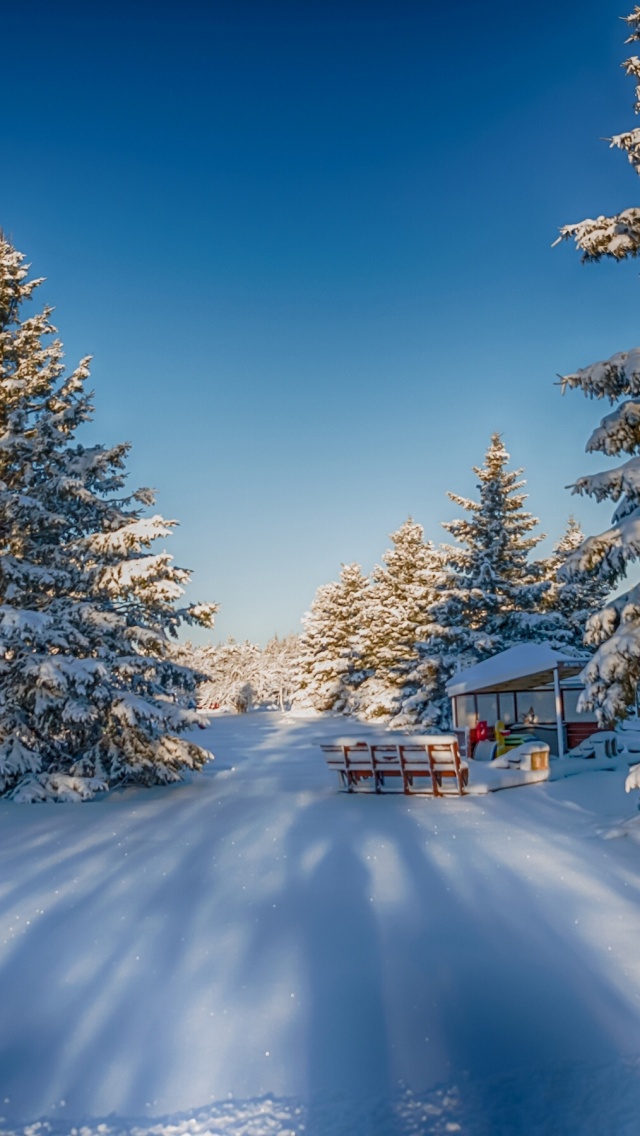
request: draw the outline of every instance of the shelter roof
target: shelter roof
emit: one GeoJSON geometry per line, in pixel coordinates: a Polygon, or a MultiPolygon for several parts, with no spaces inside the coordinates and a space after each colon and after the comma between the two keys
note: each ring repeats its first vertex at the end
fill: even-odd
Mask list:
{"type": "Polygon", "coordinates": [[[579,657],[558,651],[548,643],[531,643],[517,645],[455,675],[448,683],[446,689],[449,697],[483,691],[504,691],[522,689],[525,682],[525,689],[533,689],[553,681],[553,673],[557,668],[560,679],[579,674],[589,660],[586,656],[579,657]]]}

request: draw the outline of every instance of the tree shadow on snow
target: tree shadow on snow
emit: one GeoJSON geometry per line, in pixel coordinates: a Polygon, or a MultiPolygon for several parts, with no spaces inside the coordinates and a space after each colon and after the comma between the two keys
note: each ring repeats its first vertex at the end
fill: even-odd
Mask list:
{"type": "MultiPolygon", "coordinates": [[[[432,1103],[418,1128],[393,1105],[406,1083],[418,1096],[457,1083],[468,1136],[544,1132],[545,1117],[553,1116],[553,1135],[610,1131],[591,1127],[598,1107],[587,1090],[601,1067],[618,1068],[624,1054],[640,1051],[639,1011],[580,923],[583,910],[630,899],[616,867],[592,854],[588,873],[579,859],[586,849],[554,829],[542,796],[529,802],[440,801],[325,793],[259,792],[256,785],[275,783],[281,731],[260,721],[255,777],[246,783],[208,775],[179,790],[132,794],[117,804],[82,805],[62,827],[58,807],[31,814],[14,829],[24,841],[0,890],[0,914],[19,915],[0,970],[0,1095],[10,1098],[3,1111],[31,1119],[64,1098],[69,1115],[175,1111],[228,1095],[250,1098],[268,1092],[310,1099],[307,1131],[314,1136],[356,1131],[363,1136],[439,1131],[447,1116],[432,1103]],[[516,852],[510,857],[486,838],[496,813],[516,852]],[[522,848],[542,832],[547,843],[529,870],[522,848]],[[584,881],[583,892],[558,880],[560,868],[584,881]]],[[[295,733],[302,753],[310,735],[301,726],[295,733]]]]}

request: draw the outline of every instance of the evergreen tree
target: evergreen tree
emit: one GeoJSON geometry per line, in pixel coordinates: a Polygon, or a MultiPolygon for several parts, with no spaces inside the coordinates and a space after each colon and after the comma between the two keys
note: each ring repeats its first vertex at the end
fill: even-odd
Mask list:
{"type": "MultiPolygon", "coordinates": [[[[399,669],[402,676],[402,686],[399,693],[397,711],[389,724],[394,728],[445,731],[451,729],[451,704],[446,692],[446,684],[459,666],[458,637],[455,630],[437,621],[441,608],[441,596],[446,593],[447,573],[443,563],[441,590],[431,609],[431,620],[424,639],[415,643],[412,658],[399,669]]],[[[441,556],[444,563],[445,555],[442,551],[441,556]]]]}
{"type": "MultiPolygon", "coordinates": [[[[397,718],[399,724],[407,724],[411,715],[408,705],[402,706],[417,690],[416,666],[420,658],[419,644],[431,637],[433,622],[431,611],[442,582],[443,557],[431,542],[425,542],[422,527],[410,518],[391,537],[394,546],[384,554],[382,566],[375,567],[363,614],[362,628],[359,637],[359,665],[366,678],[357,691],[355,703],[360,714],[368,719],[397,718]]],[[[430,701],[430,695],[422,692],[419,699],[430,701]]]]}
{"type": "Polygon", "coordinates": [[[128,446],[86,448],[74,441],[76,430],[92,416],[91,398],[84,391],[89,359],[66,376],[49,309],[25,318],[22,310],[40,281],[28,281],[24,259],[0,233],[0,793],[20,800],[79,799],[105,787],[129,781],[148,784],[178,780],[182,767],[198,768],[210,755],[179,735],[196,721],[193,708],[197,675],[176,660],[171,642],[181,621],[212,626],[214,604],[175,608],[190,574],[174,566],[166,552],[150,552],[154,540],[168,536],[175,522],[143,515],[154,495],[146,489],[121,497],[128,446]]]}
{"type": "Polygon", "coordinates": [[[540,621],[539,629],[544,638],[559,650],[574,650],[584,655],[586,626],[590,617],[601,608],[609,591],[608,585],[595,574],[577,571],[567,578],[563,570],[568,561],[584,541],[584,535],[580,526],[574,517],[570,517],[564,534],[554,547],[551,555],[539,563],[542,573],[548,584],[548,589],[543,598],[543,614],[547,617],[540,621]]]}
{"type": "Polygon", "coordinates": [[[539,614],[543,596],[548,586],[537,567],[529,562],[528,555],[543,537],[528,535],[540,522],[522,508],[527,496],[520,491],[526,482],[519,480],[522,470],[509,471],[506,467],[510,458],[498,433],[492,436],[482,467],[472,467],[479,480],[480,499],[476,502],[449,492],[449,497],[469,514],[468,518],[456,519],[442,526],[460,543],[447,548],[448,561],[452,574],[442,595],[441,603],[434,613],[438,623],[450,634],[455,632],[460,660],[463,665],[470,665],[524,640],[538,637],[539,614]]]}
{"type": "MultiPolygon", "coordinates": [[[[556,244],[563,240],[573,239],[585,262],[597,261],[606,256],[618,261],[640,254],[640,208],[633,207],[612,216],[599,216],[561,227],[556,244]]],[[[568,383],[570,379],[577,376],[568,376],[564,381],[573,386],[581,386],[584,391],[596,397],[612,397],[613,402],[629,391],[624,378],[616,375],[620,366],[624,370],[626,358],[616,355],[611,360],[593,366],[601,368],[599,375],[593,374],[585,387],[581,382],[568,383]],[[616,373],[611,375],[611,386],[605,372],[612,369],[616,373]]],[[[613,136],[610,140],[610,146],[626,153],[629,162],[636,173],[640,173],[640,129],[636,128],[613,136]]],[[[622,65],[626,73],[636,81],[635,101],[634,108],[636,114],[640,113],[640,58],[631,55],[622,65]]],[[[636,6],[631,14],[623,18],[632,31],[625,43],[640,41],[640,7],[636,6]]],[[[585,375],[594,368],[587,368],[577,374],[585,375]]]]}
{"type": "MultiPolygon", "coordinates": [[[[592,496],[596,501],[611,500],[616,504],[610,528],[598,535],[587,538],[568,559],[564,571],[569,579],[577,573],[592,573],[612,589],[625,577],[628,563],[640,557],[640,348],[635,348],[562,377],[562,389],[580,389],[588,397],[607,400],[616,408],[604,417],[587,442],[587,452],[601,452],[609,456],[630,455],[623,463],[603,472],[577,479],[572,492],[592,496]]],[[[635,704],[640,674],[640,584],[612,600],[587,623],[587,641],[598,649],[583,673],[586,685],[583,708],[595,709],[602,724],[624,717],[635,704]]],[[[559,239],[573,239],[584,261],[597,261],[607,256],[619,261],[640,254],[640,209],[633,207],[610,217],[601,216],[561,228],[559,239]]],[[[626,152],[634,171],[640,174],[640,130],[635,129],[613,137],[610,144],[626,152]]],[[[636,80],[636,112],[640,111],[640,59],[633,55],[622,66],[636,80]]],[[[636,6],[626,20],[631,32],[627,42],[640,41],[640,8],[636,6]]]]}
{"type": "Polygon", "coordinates": [[[352,691],[349,680],[357,669],[357,638],[361,623],[368,582],[358,564],[349,564],[342,567],[339,581],[319,587],[309,611],[303,619],[303,632],[300,638],[299,668],[296,683],[294,703],[321,711],[345,712],[350,708],[352,691]]]}

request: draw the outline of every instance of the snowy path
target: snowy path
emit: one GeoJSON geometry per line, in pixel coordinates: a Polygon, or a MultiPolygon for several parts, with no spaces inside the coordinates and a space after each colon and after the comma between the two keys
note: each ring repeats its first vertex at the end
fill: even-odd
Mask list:
{"type": "MultiPolygon", "coordinates": [[[[634,813],[636,802],[623,794],[623,775],[601,773],[479,797],[444,801],[339,794],[313,741],[342,731],[331,721],[283,722],[277,713],[215,719],[205,736],[217,757],[206,773],[177,788],[122,792],[84,806],[0,806],[0,1104],[11,1133],[19,1122],[46,1114],[56,1132],[69,1132],[67,1117],[174,1117],[172,1132],[281,1133],[302,1130],[321,1136],[355,1132],[354,1110],[361,1109],[357,1132],[570,1133],[635,1134],[640,1100],[640,846],[632,840],[603,840],[601,830],[634,813]],[[265,1094],[274,1094],[275,1104],[254,1103],[265,1094]],[[404,1101],[386,1115],[384,1102],[404,1101]],[[202,1121],[184,1119],[196,1107],[202,1121]]],[[[139,1120],[140,1131],[166,1132],[168,1125],[139,1120]]]]}

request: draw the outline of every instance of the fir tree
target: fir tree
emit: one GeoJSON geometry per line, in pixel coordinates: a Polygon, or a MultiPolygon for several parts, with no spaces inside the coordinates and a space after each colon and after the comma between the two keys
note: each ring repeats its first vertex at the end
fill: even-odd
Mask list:
{"type": "MultiPolygon", "coordinates": [[[[423,528],[410,518],[391,537],[394,546],[383,555],[383,565],[374,568],[363,614],[362,628],[359,637],[359,664],[366,678],[357,691],[356,704],[359,713],[367,719],[397,718],[395,724],[404,725],[417,718],[417,711],[409,709],[409,699],[417,693],[421,681],[416,675],[416,667],[421,657],[419,645],[429,639],[433,629],[432,606],[437,599],[442,582],[443,555],[431,543],[424,540],[423,528]]],[[[429,692],[420,689],[419,702],[432,700],[429,692]]]]}
{"type": "Polygon", "coordinates": [[[564,534],[554,547],[551,555],[540,563],[541,572],[549,587],[543,598],[542,612],[545,616],[538,625],[539,630],[546,640],[559,650],[575,650],[581,654],[585,654],[585,642],[586,626],[590,617],[601,608],[609,591],[609,586],[593,573],[575,571],[568,578],[564,572],[565,565],[584,541],[584,535],[580,526],[574,517],[570,517],[564,534]]]}
{"type": "Polygon", "coordinates": [[[465,666],[480,661],[525,639],[535,638],[542,597],[548,586],[537,568],[528,561],[528,554],[543,537],[528,535],[540,522],[523,508],[527,496],[520,492],[525,483],[520,477],[522,470],[509,471],[506,467],[510,458],[498,433],[492,436],[482,467],[472,467],[479,480],[479,502],[448,493],[449,497],[470,516],[448,522],[443,526],[459,543],[446,549],[451,573],[439,607],[434,612],[438,623],[450,634],[455,632],[460,660],[465,666]]]}
{"type": "MultiPolygon", "coordinates": [[[[640,208],[633,207],[612,216],[599,216],[561,227],[556,244],[563,240],[573,239],[585,262],[599,260],[607,256],[618,261],[640,254],[640,208]]],[[[602,368],[599,378],[595,375],[589,381],[591,385],[585,387],[581,382],[570,383],[597,397],[609,397],[613,394],[613,401],[628,391],[624,379],[611,375],[611,388],[604,371],[613,368],[616,372],[626,361],[615,355],[612,360],[594,366],[602,368]]],[[[611,148],[617,148],[626,153],[629,162],[636,173],[640,173],[640,129],[636,128],[611,137],[610,142],[611,148]]],[[[632,56],[623,62],[622,67],[636,82],[635,102],[634,107],[636,114],[640,113],[640,57],[632,56]]],[[[632,32],[625,43],[640,41],[640,7],[635,6],[633,12],[624,19],[632,32]]],[[[584,374],[593,368],[587,368],[577,374],[584,374]]],[[[566,383],[575,376],[567,376],[566,383]]]]}
{"type": "Polygon", "coordinates": [[[296,683],[295,704],[322,711],[346,712],[350,707],[352,690],[349,680],[357,669],[357,642],[368,583],[358,564],[349,564],[342,567],[339,581],[318,588],[309,612],[303,617],[303,632],[300,638],[299,668],[296,683]]]}
{"type": "MultiPolygon", "coordinates": [[[[612,589],[626,576],[627,565],[640,557],[640,348],[635,348],[562,377],[562,390],[579,389],[588,397],[607,400],[616,408],[604,417],[587,442],[587,450],[612,456],[629,455],[626,461],[606,471],[579,478],[572,487],[574,493],[590,495],[597,501],[610,500],[616,504],[610,528],[598,535],[587,538],[568,559],[565,572],[570,579],[577,573],[592,573],[612,589]]],[[[582,674],[586,684],[582,707],[595,710],[601,723],[610,723],[625,716],[635,704],[640,672],[640,584],[613,599],[587,622],[587,641],[598,649],[582,674]]],[[[610,217],[602,216],[563,227],[558,240],[573,239],[584,261],[597,261],[606,256],[618,260],[637,256],[640,251],[640,209],[633,207],[610,217]]],[[[634,171],[640,174],[640,130],[636,129],[612,137],[611,145],[625,151],[634,171]]],[[[640,109],[640,59],[633,55],[622,66],[636,80],[636,114],[640,109]]],[[[626,20],[631,32],[627,42],[640,41],[640,8],[636,6],[626,20]]]]}
{"type": "Polygon", "coordinates": [[[447,573],[444,567],[445,554],[442,552],[443,570],[441,577],[441,591],[431,608],[431,622],[428,627],[425,638],[415,643],[411,658],[399,669],[402,676],[402,686],[398,696],[396,713],[389,724],[394,728],[445,731],[451,728],[451,703],[446,691],[446,684],[458,668],[460,660],[456,630],[437,621],[441,608],[441,596],[446,590],[447,573]]]}
{"type": "Polygon", "coordinates": [[[100,788],[129,781],[148,784],[178,780],[182,767],[198,768],[210,755],[179,735],[196,721],[192,708],[197,676],[175,659],[172,642],[181,621],[211,626],[215,605],[174,606],[190,576],[164,552],[150,552],[154,540],[169,535],[175,522],[143,515],[154,495],[144,488],[128,496],[116,496],[123,486],[127,445],[85,447],[73,441],[78,428],[92,416],[91,398],[84,391],[89,359],[66,376],[49,309],[25,318],[22,310],[40,281],[28,281],[24,258],[0,234],[0,793],[22,800],[83,798],[100,788]]]}

